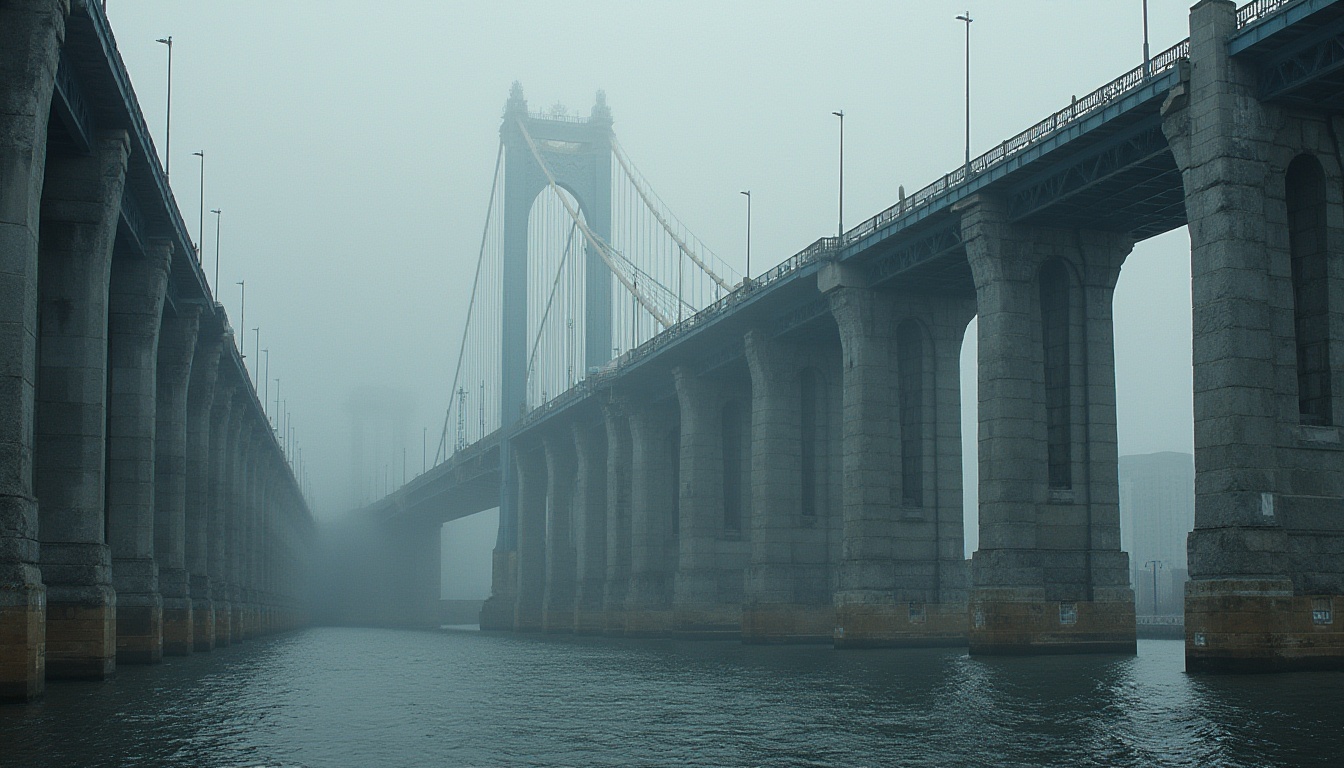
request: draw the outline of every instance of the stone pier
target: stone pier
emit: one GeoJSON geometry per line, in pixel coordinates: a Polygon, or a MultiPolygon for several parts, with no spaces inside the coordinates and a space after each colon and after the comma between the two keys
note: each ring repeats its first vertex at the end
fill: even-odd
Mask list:
{"type": "Polygon", "coordinates": [[[962,233],[977,292],[979,355],[980,549],[973,556],[970,647],[975,654],[1019,654],[1065,652],[1135,652],[1135,620],[1127,554],[1120,549],[1112,297],[1119,270],[1133,243],[1128,236],[1102,232],[1042,229],[1009,223],[1000,201],[979,195],[961,208],[962,233]]]}
{"type": "Polygon", "coordinates": [[[186,487],[188,388],[199,328],[200,306],[184,304],[176,317],[165,315],[159,337],[158,364],[158,398],[156,436],[154,542],[156,560],[159,565],[159,581],[163,604],[163,650],[165,655],[188,655],[194,651],[194,625],[190,578],[186,565],[186,487]]]}
{"type": "Polygon", "coordinates": [[[607,566],[607,476],[606,435],[604,426],[577,424],[572,427],[576,453],[576,478],[574,496],[574,513],[576,556],[576,591],[574,607],[574,631],[579,634],[600,634],[604,627],[603,603],[607,566]]]}
{"type": "Polygon", "coordinates": [[[113,583],[117,593],[117,663],[158,663],[163,654],[163,605],[154,548],[155,530],[155,452],[157,409],[157,354],[172,246],[167,240],[150,242],[143,257],[129,256],[114,258],[109,295],[108,423],[107,494],[108,539],[111,544],[113,583]]]}
{"type": "Polygon", "coordinates": [[[544,453],[541,449],[526,450],[520,447],[515,454],[518,486],[517,592],[514,617],[514,629],[521,631],[541,631],[543,623],[543,605],[546,571],[546,547],[547,475],[544,453]]]}
{"type": "Polygon", "coordinates": [[[844,356],[843,375],[844,553],[840,568],[834,643],[838,647],[965,645],[967,572],[963,551],[959,359],[965,328],[975,310],[970,297],[913,295],[869,290],[860,276],[833,266],[822,273],[821,282],[838,325],[844,356]]]}
{"type": "Polygon", "coordinates": [[[737,639],[741,637],[744,574],[750,555],[750,541],[744,526],[750,515],[750,442],[748,409],[749,397],[734,397],[735,389],[749,390],[749,381],[704,378],[681,366],[674,371],[680,413],[679,480],[680,529],[679,549],[673,594],[673,635],[698,639],[737,639]]]}
{"type": "Polygon", "coordinates": [[[33,486],[35,394],[37,379],[39,221],[47,152],[47,132],[59,52],[63,42],[68,2],[29,1],[0,6],[0,83],[4,83],[0,113],[0,175],[6,186],[0,197],[0,702],[33,698],[43,692],[46,672],[48,595],[38,568],[39,513],[33,486]]]}
{"type": "Polygon", "coordinates": [[[211,419],[221,359],[221,340],[217,332],[210,335],[201,330],[193,358],[187,406],[187,445],[185,491],[185,560],[192,604],[193,630],[193,650],[200,652],[213,650],[215,641],[214,623],[215,615],[209,569],[209,529],[211,513],[210,479],[211,455],[211,419]]]}
{"type": "Polygon", "coordinates": [[[833,529],[838,529],[839,516],[831,514],[838,489],[834,471],[837,403],[835,383],[829,373],[839,369],[834,348],[807,349],[808,355],[781,339],[772,339],[758,329],[746,334],[746,355],[751,375],[751,559],[745,576],[745,599],[742,611],[742,639],[749,643],[832,643],[835,620],[833,589],[833,529]]]}
{"type": "Polygon", "coordinates": [[[120,133],[103,136],[96,154],[87,158],[58,160],[49,164],[43,198],[41,297],[42,338],[39,346],[36,443],[36,487],[41,506],[42,570],[48,588],[47,635],[47,677],[99,679],[111,675],[115,665],[119,599],[112,587],[111,552],[107,544],[107,458],[109,375],[109,296],[116,229],[126,168],[127,138],[120,133]]]}
{"type": "Polygon", "coordinates": [[[630,565],[629,587],[626,597],[625,633],[626,637],[660,637],[670,633],[672,614],[671,600],[678,548],[679,520],[678,478],[680,446],[676,412],[659,402],[634,410],[629,420],[631,440],[630,565]]]}
{"type": "Polygon", "coordinates": [[[619,401],[606,404],[603,409],[607,444],[606,572],[603,601],[605,620],[603,631],[606,635],[623,636],[626,629],[626,608],[631,570],[631,519],[633,455],[629,418],[623,405],[619,401]]]}
{"type": "Polygon", "coordinates": [[[1306,105],[1271,104],[1260,101],[1261,73],[1245,60],[1231,58],[1226,42],[1236,30],[1236,4],[1219,0],[1203,0],[1191,11],[1191,66],[1184,82],[1170,93],[1163,108],[1163,128],[1182,176],[1192,249],[1194,393],[1196,484],[1195,527],[1188,540],[1191,579],[1185,587],[1186,668],[1191,672],[1256,671],[1344,666],[1344,623],[1335,612],[1344,606],[1344,426],[1344,259],[1344,202],[1341,198],[1341,143],[1344,120],[1306,105]]]}
{"type": "Polygon", "coordinates": [[[546,575],[543,599],[543,629],[550,633],[565,633],[574,631],[576,557],[573,526],[576,471],[572,435],[566,430],[561,437],[548,437],[543,441],[547,475],[546,575]]]}

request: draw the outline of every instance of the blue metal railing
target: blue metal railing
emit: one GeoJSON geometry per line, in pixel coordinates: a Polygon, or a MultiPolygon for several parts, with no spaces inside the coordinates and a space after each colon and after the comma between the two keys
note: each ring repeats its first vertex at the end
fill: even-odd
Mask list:
{"type": "MultiPolygon", "coordinates": [[[[913,214],[955,188],[998,166],[1022,152],[1049,139],[1065,128],[1151,82],[1153,78],[1172,70],[1189,57],[1190,43],[1188,38],[1081,98],[1076,97],[1065,107],[907,197],[835,238],[821,238],[758,278],[744,283],[736,290],[684,320],[666,329],[577,384],[569,390],[530,412],[520,421],[521,427],[581,399],[605,382],[619,377],[626,368],[655,354],[688,333],[736,307],[754,292],[786,278],[808,264],[833,257],[843,247],[913,214]]],[[[1237,11],[1237,26],[1241,28],[1278,13],[1305,0],[1254,0],[1237,11]]],[[[543,119],[557,119],[538,114],[543,119]]]]}

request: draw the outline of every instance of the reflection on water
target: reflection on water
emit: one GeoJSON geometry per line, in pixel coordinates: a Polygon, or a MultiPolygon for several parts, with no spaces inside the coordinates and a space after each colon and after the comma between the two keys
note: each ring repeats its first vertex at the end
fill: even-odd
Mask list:
{"type": "Polygon", "coordinates": [[[746,647],[739,644],[534,637],[487,634],[322,628],[180,659],[152,668],[124,667],[113,681],[101,684],[54,683],[39,704],[0,708],[0,765],[7,766],[588,766],[1210,766],[1339,765],[1344,741],[1344,673],[1321,673],[1244,677],[1189,677],[1183,673],[1180,641],[1140,641],[1138,657],[969,658],[963,650],[845,651],[814,647],[746,647]]]}

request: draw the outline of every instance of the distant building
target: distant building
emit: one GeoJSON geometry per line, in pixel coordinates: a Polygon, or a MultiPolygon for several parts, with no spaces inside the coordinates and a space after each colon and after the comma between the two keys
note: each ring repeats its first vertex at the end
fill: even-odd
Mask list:
{"type": "Polygon", "coordinates": [[[1184,582],[1188,579],[1186,539],[1194,524],[1194,458],[1190,453],[1164,452],[1119,457],[1120,508],[1122,547],[1129,553],[1137,613],[1141,615],[1170,615],[1183,613],[1184,582]]]}

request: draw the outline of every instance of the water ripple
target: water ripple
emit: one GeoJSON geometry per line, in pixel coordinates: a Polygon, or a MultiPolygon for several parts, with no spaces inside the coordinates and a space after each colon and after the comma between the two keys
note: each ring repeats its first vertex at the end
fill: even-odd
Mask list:
{"type": "Polygon", "coordinates": [[[1344,743],[1344,673],[1229,678],[1185,676],[1180,641],[1146,641],[1137,657],[970,658],[962,649],[839,652],[819,647],[749,647],[735,644],[323,628],[176,659],[153,668],[125,667],[109,683],[58,683],[35,705],[0,708],[0,767],[107,766],[221,768],[321,768],[355,766],[800,766],[1196,766],[1335,765],[1344,743]]]}

